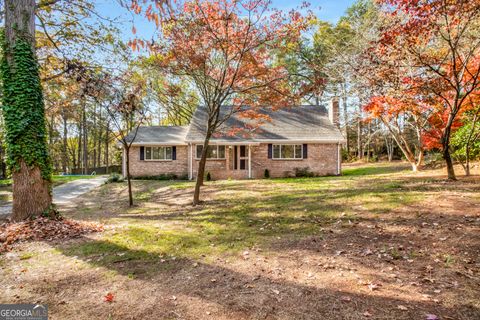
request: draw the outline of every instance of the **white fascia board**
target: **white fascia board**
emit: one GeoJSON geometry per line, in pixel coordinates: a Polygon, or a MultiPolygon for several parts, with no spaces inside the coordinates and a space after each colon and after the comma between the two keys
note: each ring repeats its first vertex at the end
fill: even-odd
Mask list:
{"type": "Polygon", "coordinates": [[[306,144],[311,143],[311,144],[316,143],[320,143],[318,144],[325,143],[343,143],[347,141],[343,139],[306,139],[285,139],[265,140],[260,140],[259,138],[258,142],[262,143],[283,144],[308,143],[306,144]]]}
{"type": "MultiPolygon", "coordinates": [[[[313,140],[313,139],[308,140],[302,139],[282,139],[266,140],[259,139],[252,141],[235,141],[235,142],[224,140],[220,140],[210,141],[209,144],[216,145],[222,145],[226,144],[231,145],[258,145],[262,143],[284,144],[305,143],[346,143],[346,139],[317,139],[313,140]]],[[[197,141],[188,141],[188,143],[196,144],[200,144],[204,142],[202,139],[197,141]]]]}

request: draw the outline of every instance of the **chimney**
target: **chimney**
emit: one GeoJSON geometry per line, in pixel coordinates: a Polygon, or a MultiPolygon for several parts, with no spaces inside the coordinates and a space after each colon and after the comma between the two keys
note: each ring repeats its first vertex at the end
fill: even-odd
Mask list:
{"type": "Polygon", "coordinates": [[[333,97],[330,103],[329,112],[329,118],[332,123],[336,126],[339,127],[339,98],[337,97],[333,97]]]}

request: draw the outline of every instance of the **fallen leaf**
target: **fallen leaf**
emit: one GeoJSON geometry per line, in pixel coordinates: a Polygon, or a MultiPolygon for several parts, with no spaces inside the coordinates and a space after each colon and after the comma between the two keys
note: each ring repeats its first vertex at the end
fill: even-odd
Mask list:
{"type": "Polygon", "coordinates": [[[110,303],[114,301],[114,296],[113,294],[109,292],[110,293],[108,293],[104,296],[104,300],[105,302],[109,302],[110,303]]]}
{"type": "Polygon", "coordinates": [[[19,222],[11,222],[0,224],[0,232],[2,240],[2,244],[0,246],[0,252],[5,252],[10,250],[10,245],[16,242],[31,240],[44,240],[48,241],[55,240],[64,240],[68,238],[75,238],[87,233],[96,232],[100,232],[104,230],[102,226],[96,223],[76,221],[62,218],[57,219],[53,219],[41,217],[37,217],[36,219],[19,222]]]}
{"type": "Polygon", "coordinates": [[[407,307],[402,305],[398,305],[397,307],[398,309],[403,311],[407,311],[409,309],[407,307]]]}
{"type": "Polygon", "coordinates": [[[351,300],[351,298],[347,296],[342,296],[340,299],[341,301],[346,302],[350,302],[351,300]]]}
{"type": "Polygon", "coordinates": [[[437,316],[433,314],[426,314],[426,320],[439,320],[441,319],[437,316]]]}

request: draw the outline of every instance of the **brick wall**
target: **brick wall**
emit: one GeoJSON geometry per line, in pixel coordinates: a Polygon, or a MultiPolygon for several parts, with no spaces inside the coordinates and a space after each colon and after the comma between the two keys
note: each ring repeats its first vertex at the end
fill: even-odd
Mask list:
{"type": "Polygon", "coordinates": [[[140,147],[132,146],[130,149],[130,174],[133,176],[142,176],[166,174],[175,174],[180,177],[188,174],[188,146],[176,146],[176,160],[152,161],[154,160],[144,161],[140,160],[140,147]]]}
{"type": "MultiPolygon", "coordinates": [[[[308,154],[307,159],[283,160],[268,159],[268,144],[261,144],[260,146],[251,146],[252,162],[252,178],[263,178],[265,169],[269,169],[271,177],[279,177],[294,176],[295,168],[303,168],[307,167],[317,175],[333,175],[337,174],[337,168],[338,148],[337,144],[308,144],[308,154]]],[[[130,171],[132,176],[141,176],[167,174],[175,174],[178,176],[183,176],[188,174],[188,146],[176,146],[177,160],[165,161],[140,161],[140,147],[132,147],[130,150],[130,171]]],[[[231,178],[234,179],[244,179],[248,178],[248,160],[247,163],[247,170],[232,170],[233,149],[227,148],[226,156],[226,160],[207,160],[205,172],[210,172],[213,179],[218,180],[231,178]]],[[[199,160],[193,159],[193,173],[195,178],[199,160]]]]}
{"type": "MultiPolygon", "coordinates": [[[[320,176],[327,175],[337,175],[337,170],[338,148],[338,144],[308,144],[308,155],[306,159],[284,160],[280,160],[268,159],[268,144],[261,144],[260,146],[251,146],[252,162],[252,178],[263,178],[265,169],[269,169],[271,177],[283,177],[294,176],[295,168],[302,168],[309,167],[310,171],[320,176]]],[[[234,179],[244,179],[248,178],[248,161],[247,164],[247,170],[232,170],[232,164],[233,154],[232,149],[227,149],[225,160],[207,160],[205,172],[210,172],[213,179],[218,180],[231,178],[234,179]]],[[[193,171],[195,177],[198,167],[198,160],[193,160],[193,171]]]]}

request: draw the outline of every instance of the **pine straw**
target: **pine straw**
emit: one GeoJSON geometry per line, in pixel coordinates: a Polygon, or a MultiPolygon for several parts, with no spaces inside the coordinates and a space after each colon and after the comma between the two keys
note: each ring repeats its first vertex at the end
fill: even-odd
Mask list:
{"type": "Polygon", "coordinates": [[[11,247],[14,243],[25,241],[45,241],[62,240],[79,237],[85,234],[95,232],[102,232],[104,229],[102,225],[90,222],[77,221],[63,218],[53,219],[41,217],[37,217],[37,218],[20,222],[7,222],[0,225],[0,253],[10,251],[11,247]]]}

